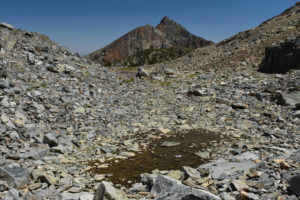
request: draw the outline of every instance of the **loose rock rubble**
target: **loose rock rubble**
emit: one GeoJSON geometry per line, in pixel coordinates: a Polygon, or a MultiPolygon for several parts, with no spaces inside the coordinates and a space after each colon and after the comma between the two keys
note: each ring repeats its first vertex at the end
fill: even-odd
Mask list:
{"type": "MultiPolygon", "coordinates": [[[[46,36],[12,28],[8,25],[2,24],[0,30],[0,199],[171,199],[299,199],[300,149],[300,121],[299,114],[300,70],[291,70],[283,74],[268,74],[257,72],[258,65],[250,63],[264,60],[255,53],[250,62],[244,56],[227,60],[219,61],[218,65],[224,65],[231,60],[237,66],[219,70],[213,58],[223,52],[219,59],[228,52],[237,50],[234,44],[255,36],[251,33],[243,33],[228,41],[216,51],[211,51],[215,46],[194,51],[192,55],[162,65],[146,66],[141,71],[148,76],[136,77],[136,71],[131,69],[105,68],[82,58],[53,42],[46,36]],[[185,166],[174,171],[153,170],[152,174],[141,174],[141,183],[136,183],[130,188],[118,188],[106,180],[108,174],[95,174],[90,171],[94,167],[109,167],[106,161],[134,156],[147,147],[147,141],[154,137],[155,133],[170,134],[199,128],[206,129],[223,135],[232,139],[214,149],[209,147],[206,152],[197,152],[200,156],[207,157],[211,161],[196,168],[185,166]],[[104,164],[97,166],[88,166],[92,161],[99,161],[104,164]],[[200,61],[206,51],[212,53],[200,61]],[[145,133],[145,138],[136,137],[140,133],[145,133]]],[[[289,25],[293,28],[285,27],[273,38],[277,39],[293,33],[297,25],[293,19],[299,17],[299,4],[258,28],[263,29],[275,23],[277,28],[282,17],[285,21],[291,17],[289,25]]],[[[257,38],[253,43],[261,45],[267,43],[264,39],[257,38]]],[[[240,48],[246,48],[246,42],[240,48]]]]}

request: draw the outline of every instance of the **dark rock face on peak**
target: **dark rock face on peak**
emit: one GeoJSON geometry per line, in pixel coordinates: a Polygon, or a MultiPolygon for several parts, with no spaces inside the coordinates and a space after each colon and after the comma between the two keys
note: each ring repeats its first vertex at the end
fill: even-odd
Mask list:
{"type": "Polygon", "coordinates": [[[164,17],[163,18],[160,23],[161,24],[169,24],[173,22],[175,22],[166,16],[164,17]]]}
{"type": "Polygon", "coordinates": [[[178,46],[196,48],[207,46],[208,45],[213,43],[208,41],[207,41],[202,38],[196,36],[189,33],[184,27],[172,20],[167,17],[164,17],[161,21],[159,25],[156,26],[156,29],[160,30],[161,32],[165,34],[166,40],[170,41],[171,45],[174,46],[178,46]]]}
{"type": "Polygon", "coordinates": [[[144,50],[153,49],[165,49],[177,47],[191,48],[193,49],[206,46],[212,44],[212,42],[196,36],[191,34],[183,27],[179,24],[172,20],[165,16],[156,27],[149,25],[139,27],[133,30],[126,34],[107,46],[88,55],[87,58],[92,60],[103,64],[108,63],[112,63],[120,61],[125,59],[144,50]]]}

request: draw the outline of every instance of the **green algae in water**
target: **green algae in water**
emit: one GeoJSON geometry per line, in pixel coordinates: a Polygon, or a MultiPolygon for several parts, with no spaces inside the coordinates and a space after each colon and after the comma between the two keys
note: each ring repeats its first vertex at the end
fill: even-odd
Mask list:
{"type": "MultiPolygon", "coordinates": [[[[139,182],[140,174],[145,173],[150,173],[153,169],[166,170],[180,169],[181,166],[190,166],[195,168],[204,163],[208,161],[194,154],[196,152],[201,151],[205,151],[205,144],[208,145],[212,142],[217,142],[220,140],[220,136],[218,134],[210,132],[203,130],[194,130],[184,134],[176,134],[170,137],[164,136],[160,139],[155,140],[151,142],[148,149],[133,157],[115,162],[115,160],[108,162],[109,166],[108,168],[100,169],[95,168],[91,171],[98,174],[111,174],[111,176],[107,179],[115,184],[119,184],[126,187],[131,185],[131,183],[139,182]],[[169,142],[175,142],[180,144],[178,145],[169,147],[161,146],[161,144],[166,141],[169,142]]],[[[94,166],[95,162],[90,165],[94,166]]]]}

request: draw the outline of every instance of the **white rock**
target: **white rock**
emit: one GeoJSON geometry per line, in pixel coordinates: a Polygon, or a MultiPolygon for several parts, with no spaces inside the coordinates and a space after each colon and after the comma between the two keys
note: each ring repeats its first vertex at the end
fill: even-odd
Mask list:
{"type": "Polygon", "coordinates": [[[3,27],[7,28],[11,30],[15,29],[14,28],[13,26],[4,22],[2,22],[1,24],[0,22],[0,26],[3,27]]]}
{"type": "Polygon", "coordinates": [[[110,200],[127,200],[127,198],[124,192],[121,190],[116,189],[111,182],[103,181],[102,181],[95,194],[93,200],[101,200],[105,197],[109,199],[110,200]]]}

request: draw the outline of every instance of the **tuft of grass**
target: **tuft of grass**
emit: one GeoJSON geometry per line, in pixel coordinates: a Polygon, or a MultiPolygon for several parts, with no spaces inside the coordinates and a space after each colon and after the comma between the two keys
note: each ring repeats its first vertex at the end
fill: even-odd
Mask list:
{"type": "Polygon", "coordinates": [[[124,83],[130,83],[135,81],[135,79],[134,78],[126,79],[121,78],[123,77],[118,77],[118,80],[121,81],[120,85],[122,85],[124,83]]]}
{"type": "Polygon", "coordinates": [[[41,47],[37,46],[34,47],[34,48],[37,53],[41,53],[42,49],[41,47]]]}
{"type": "Polygon", "coordinates": [[[188,74],[187,73],[186,78],[193,78],[198,76],[200,74],[194,73],[190,74],[188,74]]]}
{"type": "Polygon", "coordinates": [[[122,67],[118,69],[121,71],[133,72],[137,72],[137,68],[135,67],[122,67]]]}
{"type": "Polygon", "coordinates": [[[165,82],[160,82],[161,86],[165,86],[168,87],[173,83],[171,81],[167,81],[165,82]]]}
{"type": "Polygon", "coordinates": [[[171,47],[173,48],[163,49],[149,49],[143,50],[131,56],[130,56],[123,61],[121,61],[122,65],[131,67],[135,67],[142,66],[146,64],[152,64],[159,63],[172,60],[187,54],[193,50],[192,48],[180,47],[171,47]]]}
{"type": "Polygon", "coordinates": [[[134,78],[130,78],[130,79],[123,80],[124,83],[129,83],[134,82],[134,78]]]}
{"type": "Polygon", "coordinates": [[[108,61],[104,63],[103,66],[106,67],[111,67],[112,66],[112,62],[108,61]]]}

